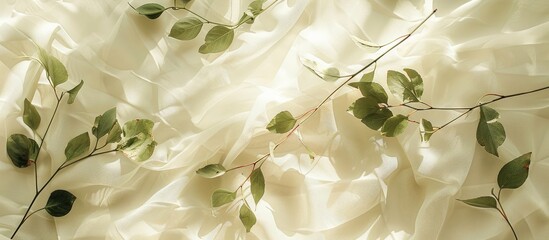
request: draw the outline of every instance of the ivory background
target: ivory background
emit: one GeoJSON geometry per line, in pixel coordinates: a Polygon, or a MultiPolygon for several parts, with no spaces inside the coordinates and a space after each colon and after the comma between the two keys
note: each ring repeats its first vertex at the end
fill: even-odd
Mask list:
{"type": "MultiPolygon", "coordinates": [[[[69,190],[78,197],[69,216],[53,219],[44,212],[31,217],[18,234],[19,239],[94,239],[513,239],[510,229],[496,211],[470,207],[455,200],[488,195],[503,164],[527,152],[533,152],[529,178],[521,188],[501,194],[504,206],[521,239],[546,239],[549,234],[549,174],[549,95],[547,91],[502,101],[492,105],[500,114],[508,136],[497,159],[486,152],[475,141],[478,110],[459,120],[433,136],[429,147],[421,146],[417,126],[413,124],[398,138],[386,138],[369,129],[345,110],[360,94],[346,86],[304,126],[301,132],[307,145],[320,156],[312,162],[295,136],[285,143],[263,167],[266,180],[266,194],[255,210],[258,222],[247,235],[239,220],[237,207],[210,208],[210,195],[217,188],[235,189],[245,177],[235,172],[213,180],[196,176],[195,170],[211,162],[230,167],[250,162],[269,151],[269,144],[280,137],[265,131],[265,125],[278,111],[289,110],[296,116],[315,106],[340,83],[322,81],[302,66],[298,57],[312,55],[339,68],[342,73],[353,73],[380,53],[355,46],[349,34],[378,43],[385,43],[411,30],[436,7],[439,11],[417,33],[378,63],[375,81],[385,86],[386,71],[413,67],[423,76],[425,87],[423,100],[437,106],[472,106],[486,93],[509,94],[547,86],[549,71],[549,2],[541,0],[402,1],[392,0],[283,0],[260,16],[253,25],[238,29],[234,42],[224,54],[198,54],[206,30],[196,40],[181,42],[167,36],[173,23],[187,13],[168,11],[154,22],[136,14],[126,1],[110,0],[5,0],[0,3],[0,146],[5,146],[7,137],[14,133],[29,133],[21,119],[24,98],[33,98],[45,122],[51,112],[55,100],[38,63],[22,60],[20,56],[37,56],[31,39],[57,57],[68,67],[69,81],[61,87],[68,90],[82,79],[86,82],[73,105],[63,104],[47,138],[46,154],[41,154],[40,183],[64,160],[63,150],[70,138],[90,129],[96,116],[115,106],[121,123],[136,118],[149,118],[156,122],[154,133],[158,145],[152,159],[142,164],[132,162],[121,154],[92,158],[67,169],[56,178],[37,206],[43,205],[50,191],[60,188],[69,190]]],[[[5,147],[0,147],[0,234],[10,236],[33,195],[32,168],[16,169],[7,156],[5,147]]],[[[194,0],[189,8],[211,19],[226,22],[238,20],[250,1],[194,0]]],[[[416,114],[414,119],[427,118],[437,126],[456,116],[458,111],[416,114]]],[[[130,4],[138,6],[148,1],[136,0],[130,4]]],[[[166,6],[172,1],[154,0],[166,6]]]]}

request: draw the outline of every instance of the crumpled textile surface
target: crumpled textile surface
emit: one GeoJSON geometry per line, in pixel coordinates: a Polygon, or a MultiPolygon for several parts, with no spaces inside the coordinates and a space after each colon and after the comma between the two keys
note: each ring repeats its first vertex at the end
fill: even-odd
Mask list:
{"type": "MultiPolygon", "coordinates": [[[[168,11],[154,21],[135,13],[126,1],[106,0],[83,1],[73,0],[0,1],[0,147],[0,234],[9,238],[34,194],[32,168],[16,169],[6,155],[6,139],[13,133],[31,134],[21,119],[24,98],[32,99],[45,116],[52,113],[55,101],[39,63],[21,57],[38,55],[33,42],[50,52],[67,66],[70,81],[61,87],[68,89],[83,79],[85,83],[74,105],[62,104],[48,137],[39,173],[41,185],[64,159],[63,151],[67,141],[80,132],[89,131],[96,116],[115,106],[121,123],[139,117],[155,121],[154,135],[158,145],[151,159],[137,164],[118,153],[88,159],[62,171],[48,189],[66,189],[78,196],[73,209],[66,217],[52,218],[44,212],[32,215],[17,235],[17,239],[387,239],[514,239],[509,227],[496,210],[473,208],[455,200],[487,195],[496,184],[497,173],[505,163],[527,152],[533,152],[529,178],[519,189],[502,191],[502,203],[520,239],[547,239],[549,219],[549,92],[544,91],[491,104],[501,115],[500,121],[505,127],[507,139],[499,149],[499,158],[492,156],[476,143],[477,110],[458,120],[434,135],[428,147],[421,144],[417,125],[411,123],[403,135],[389,139],[369,129],[347,112],[347,107],[361,95],[351,87],[343,87],[299,131],[304,143],[318,155],[312,161],[295,134],[273,152],[273,157],[262,166],[266,181],[266,195],[254,209],[258,222],[248,234],[238,218],[238,205],[216,209],[210,207],[210,195],[217,188],[235,189],[246,177],[249,170],[235,171],[215,179],[204,179],[194,172],[206,164],[221,163],[228,168],[249,163],[270,151],[269,146],[281,137],[265,130],[265,126],[275,114],[285,109],[297,116],[314,107],[343,81],[325,82],[301,65],[300,57],[312,56],[338,68],[343,75],[355,72],[383,52],[356,46],[352,35],[381,45],[407,33],[436,8],[438,12],[410,38],[378,62],[374,81],[386,86],[386,70],[415,69],[423,76],[425,88],[423,100],[435,106],[472,107],[486,93],[511,94],[549,85],[549,2],[541,0],[473,0],[469,1],[395,0],[282,0],[257,18],[253,24],[238,29],[233,43],[225,53],[204,55],[197,53],[206,31],[192,41],[179,41],[167,36],[172,24],[187,13],[168,11]]],[[[216,21],[236,23],[251,1],[194,0],[190,6],[192,10],[216,21]]],[[[425,118],[439,126],[459,115],[458,110],[415,113],[413,119],[425,118]]],[[[129,3],[138,7],[148,1],[136,0],[129,3]]],[[[155,0],[167,7],[172,1],[155,0]]],[[[48,193],[37,200],[43,205],[48,193]]],[[[391,96],[389,102],[399,104],[398,100],[391,96]]]]}

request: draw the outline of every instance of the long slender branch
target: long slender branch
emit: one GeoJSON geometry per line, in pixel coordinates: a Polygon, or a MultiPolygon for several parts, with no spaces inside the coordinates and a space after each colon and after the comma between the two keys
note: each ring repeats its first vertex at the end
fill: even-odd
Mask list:
{"type": "Polygon", "coordinates": [[[499,206],[499,208],[497,209],[500,213],[509,226],[516,240],[518,240],[518,237],[510,221],[509,220],[507,215],[501,203],[500,199],[501,189],[502,191],[501,187],[498,192],[497,197],[494,193],[492,188],[492,194],[493,196],[496,200],[499,206]]]}

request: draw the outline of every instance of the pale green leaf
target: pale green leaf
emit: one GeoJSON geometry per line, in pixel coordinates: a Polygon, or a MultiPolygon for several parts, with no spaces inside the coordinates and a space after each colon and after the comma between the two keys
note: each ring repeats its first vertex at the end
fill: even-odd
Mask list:
{"type": "Polygon", "coordinates": [[[78,93],[82,87],[84,83],[84,82],[82,79],[81,82],[76,86],[67,92],[69,93],[68,104],[72,104],[75,100],[76,97],[78,93]]]}
{"type": "Polygon", "coordinates": [[[76,198],[73,194],[65,190],[54,190],[50,195],[46,204],[44,208],[51,216],[56,217],[60,217],[64,216],[70,212],[72,208],[74,202],[76,198]]]}
{"type": "Polygon", "coordinates": [[[279,113],[269,122],[269,123],[266,128],[270,131],[274,133],[285,133],[291,130],[295,125],[297,121],[292,115],[289,111],[283,111],[279,113]]]}
{"type": "Polygon", "coordinates": [[[157,144],[154,140],[152,134],[152,129],[154,125],[152,121],[145,119],[135,119],[124,124],[122,131],[122,139],[118,145],[117,149],[121,150],[127,157],[135,161],[143,161],[149,159],[152,155],[157,144]]]}
{"type": "Polygon", "coordinates": [[[197,174],[203,177],[208,178],[215,178],[224,174],[225,174],[226,170],[224,166],[220,164],[210,164],[203,167],[196,171],[197,174]]]}
{"type": "Polygon", "coordinates": [[[393,116],[393,114],[389,109],[385,108],[381,108],[376,111],[365,116],[361,121],[363,123],[371,129],[376,131],[378,130],[384,125],[387,120],[393,116]]]}
{"type": "Polygon", "coordinates": [[[253,170],[250,177],[251,188],[251,192],[254,200],[256,204],[260,201],[264,194],[265,190],[265,181],[264,176],[261,170],[261,168],[256,168],[258,169],[253,170]]]}
{"type": "Polygon", "coordinates": [[[248,206],[247,204],[243,204],[240,209],[239,213],[239,217],[241,221],[245,227],[246,228],[246,232],[250,232],[251,228],[256,224],[257,220],[255,215],[248,206]]]}
{"type": "Polygon", "coordinates": [[[6,150],[9,157],[12,162],[15,166],[19,168],[23,168],[27,167],[31,164],[32,160],[36,160],[36,156],[38,152],[38,146],[34,140],[30,139],[26,136],[21,134],[13,134],[7,139],[6,146],[6,150]]]}
{"type": "Polygon", "coordinates": [[[195,38],[200,32],[203,25],[203,22],[199,19],[195,17],[187,17],[182,19],[181,19],[175,23],[171,29],[169,36],[180,40],[190,40],[195,38]]]}
{"type": "Polygon", "coordinates": [[[497,203],[495,198],[490,196],[484,196],[480,197],[471,199],[463,200],[458,200],[465,203],[471,206],[482,208],[492,208],[497,209],[497,203]]]}
{"type": "Polygon", "coordinates": [[[109,133],[113,127],[116,121],[116,108],[113,108],[108,110],[104,113],[103,114],[96,117],[94,125],[92,128],[92,134],[98,139],[99,139],[109,133]]]}
{"type": "Polygon", "coordinates": [[[27,99],[26,100],[25,98],[24,103],[23,122],[34,131],[37,129],[40,124],[41,120],[41,118],[37,110],[33,104],[27,99]]]}
{"type": "Polygon", "coordinates": [[[421,140],[423,142],[427,142],[431,139],[430,138],[434,132],[433,126],[432,126],[431,122],[425,119],[421,119],[420,126],[419,125],[421,140]]]}
{"type": "Polygon", "coordinates": [[[109,132],[107,138],[106,142],[107,144],[112,143],[116,143],[120,141],[122,136],[122,130],[118,121],[115,121],[115,123],[109,132]]]}
{"type": "Polygon", "coordinates": [[[371,42],[360,38],[353,35],[350,35],[351,38],[355,44],[361,47],[374,48],[381,48],[381,46],[377,44],[371,42]]]}
{"type": "Polygon", "coordinates": [[[54,87],[67,81],[68,79],[68,74],[66,69],[64,65],[56,58],[48,53],[43,49],[39,47],[39,59],[42,64],[45,68],[46,74],[52,85],[54,87]]]}
{"type": "Polygon", "coordinates": [[[334,81],[340,78],[340,73],[338,69],[334,67],[333,67],[312,55],[305,55],[300,57],[300,60],[303,65],[310,71],[320,78],[326,81],[334,81]]]}
{"type": "Polygon", "coordinates": [[[222,189],[219,189],[213,192],[211,200],[212,207],[218,207],[226,204],[231,202],[235,200],[236,196],[236,192],[233,192],[222,189]]]}
{"type": "Polygon", "coordinates": [[[378,100],[373,97],[369,96],[367,97],[363,97],[358,99],[354,102],[353,109],[353,115],[358,118],[361,119],[365,118],[367,115],[375,113],[380,109],[380,107],[377,101],[378,100]]]}
{"type": "Polygon", "coordinates": [[[215,53],[225,51],[229,47],[233,40],[234,36],[234,30],[223,26],[214,26],[207,34],[205,38],[205,43],[199,48],[199,52],[203,54],[211,53],[215,53]]]}
{"type": "Polygon", "coordinates": [[[498,178],[497,179],[499,187],[503,189],[503,188],[514,189],[520,187],[526,180],[528,176],[531,156],[531,151],[509,162],[502,167],[498,174],[498,178]]]}
{"type": "Polygon", "coordinates": [[[66,162],[67,161],[69,161],[89,151],[90,145],[90,140],[88,132],[86,132],[77,136],[69,141],[65,149],[66,162]]]}
{"type": "Polygon", "coordinates": [[[248,7],[248,10],[252,13],[254,17],[258,16],[262,11],[263,10],[262,7],[265,0],[256,0],[252,2],[251,2],[248,7]]]}
{"type": "Polygon", "coordinates": [[[415,70],[406,68],[404,70],[407,74],[413,87],[413,91],[415,96],[419,99],[420,99],[423,93],[423,81],[420,75],[415,70]]]}
{"type": "Polygon", "coordinates": [[[403,115],[399,114],[388,119],[382,127],[381,130],[382,135],[389,137],[394,137],[400,134],[404,131],[407,126],[408,122],[408,117],[403,115]]]}
{"type": "Polygon", "coordinates": [[[489,107],[485,106],[480,106],[480,117],[477,129],[476,136],[478,143],[485,148],[486,151],[496,156],[498,156],[497,148],[502,145],[506,138],[506,134],[503,125],[497,121],[499,117],[499,113],[495,110],[489,107]]]}
{"type": "Polygon", "coordinates": [[[155,19],[161,16],[161,14],[167,9],[162,6],[162,5],[155,3],[148,3],[134,9],[138,12],[138,13],[145,16],[150,19],[155,19]]]}
{"type": "Polygon", "coordinates": [[[413,84],[410,81],[405,75],[397,71],[389,70],[387,73],[387,82],[389,89],[394,96],[403,101],[408,101],[415,102],[419,101],[419,96],[416,95],[413,84]]]}

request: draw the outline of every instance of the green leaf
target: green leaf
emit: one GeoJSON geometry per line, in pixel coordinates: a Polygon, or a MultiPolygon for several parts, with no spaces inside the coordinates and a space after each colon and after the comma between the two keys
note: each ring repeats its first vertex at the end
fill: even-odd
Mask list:
{"type": "Polygon", "coordinates": [[[67,161],[69,161],[89,151],[90,145],[90,140],[88,132],[86,132],[77,136],[69,141],[65,149],[66,162],[67,161]]]}
{"type": "Polygon", "coordinates": [[[252,2],[251,2],[248,7],[248,10],[250,10],[254,17],[258,16],[261,12],[263,10],[262,7],[265,0],[256,0],[252,2]]]}
{"type": "Polygon", "coordinates": [[[370,96],[366,97],[363,97],[358,99],[354,102],[353,109],[353,115],[358,118],[362,119],[371,114],[373,114],[379,111],[380,107],[376,99],[370,96]]]}
{"type": "Polygon", "coordinates": [[[231,202],[235,200],[236,196],[236,192],[233,192],[222,189],[219,189],[213,192],[211,200],[212,207],[218,207],[226,204],[231,202]]]}
{"type": "Polygon", "coordinates": [[[38,153],[39,146],[34,140],[30,139],[26,136],[21,134],[13,134],[7,139],[6,148],[7,154],[14,165],[19,168],[24,168],[29,166],[33,160],[35,160],[38,153]]]}
{"type": "Polygon", "coordinates": [[[250,177],[251,187],[251,192],[254,200],[256,204],[260,201],[264,194],[265,190],[265,181],[264,176],[261,170],[261,168],[256,168],[258,169],[253,170],[250,177]]]}
{"type": "Polygon", "coordinates": [[[497,121],[499,117],[499,113],[495,110],[489,107],[485,106],[480,106],[480,117],[477,129],[476,136],[478,143],[485,148],[486,151],[496,156],[498,156],[497,148],[502,145],[506,138],[506,134],[503,125],[497,121]]]}
{"type": "Polygon", "coordinates": [[[226,170],[223,165],[219,164],[210,164],[196,171],[197,174],[203,177],[208,178],[215,178],[224,174],[225,174],[226,170]]]}
{"type": "Polygon", "coordinates": [[[270,131],[274,133],[285,133],[291,130],[295,125],[297,121],[292,115],[289,111],[283,111],[279,113],[269,122],[269,123],[266,128],[270,131]]]}
{"type": "Polygon", "coordinates": [[[37,110],[33,104],[27,99],[26,100],[25,98],[24,103],[23,122],[34,131],[37,129],[41,121],[41,118],[37,110]]]}
{"type": "Polygon", "coordinates": [[[458,200],[467,204],[471,206],[482,208],[492,208],[497,209],[497,203],[495,198],[491,196],[484,196],[480,197],[471,199],[463,200],[458,200]]]}
{"type": "Polygon", "coordinates": [[[135,119],[124,124],[122,131],[122,138],[117,148],[120,150],[129,158],[136,161],[143,161],[149,159],[152,155],[157,144],[153,139],[152,133],[152,129],[154,124],[151,120],[143,119],[135,119]]]}
{"type": "Polygon", "coordinates": [[[300,60],[304,67],[305,67],[310,71],[320,78],[326,81],[334,81],[340,78],[340,73],[338,69],[334,67],[331,67],[330,65],[315,57],[310,55],[300,56],[300,60]]]}
{"type": "Polygon", "coordinates": [[[253,14],[249,11],[245,11],[238,22],[238,24],[246,23],[249,24],[253,24],[254,22],[254,18],[253,14]]]}
{"type": "Polygon", "coordinates": [[[190,40],[195,38],[200,32],[203,25],[203,22],[199,19],[195,17],[187,17],[182,19],[181,19],[175,23],[171,29],[169,36],[180,40],[190,40]]]}
{"type": "Polygon", "coordinates": [[[367,97],[370,96],[377,100],[378,103],[387,103],[388,101],[388,96],[384,89],[380,84],[373,82],[358,82],[357,85],[363,96],[367,97]]]}
{"type": "Polygon", "coordinates": [[[66,69],[64,65],[56,58],[48,53],[43,49],[39,47],[39,59],[45,69],[47,76],[51,83],[54,88],[58,85],[66,82],[68,78],[68,74],[66,69]]]}
{"type": "Polygon", "coordinates": [[[415,92],[414,86],[407,77],[403,74],[397,71],[389,70],[387,74],[387,83],[390,90],[394,96],[406,102],[407,101],[415,102],[419,101],[419,97],[415,92]]]}
{"type": "Polygon", "coordinates": [[[404,70],[407,74],[413,87],[413,91],[415,96],[419,99],[420,99],[423,93],[424,88],[423,87],[423,81],[420,75],[415,70],[406,68],[404,70]]]}
{"type": "Polygon", "coordinates": [[[431,122],[425,119],[421,119],[420,126],[420,131],[421,141],[423,142],[427,142],[431,139],[430,138],[434,132],[433,126],[432,126],[431,122]]]}
{"type": "Polygon", "coordinates": [[[526,180],[528,176],[529,172],[530,160],[532,152],[529,152],[509,162],[502,167],[498,174],[498,179],[497,177],[498,184],[501,189],[507,188],[508,189],[514,189],[520,187],[526,180]]]}
{"type": "Polygon", "coordinates": [[[239,213],[239,217],[241,221],[245,227],[246,228],[246,232],[250,232],[251,228],[255,225],[257,220],[255,215],[248,206],[247,204],[243,204],[240,209],[239,213]]]}
{"type": "Polygon", "coordinates": [[[162,6],[162,5],[155,3],[148,3],[134,9],[138,12],[138,13],[145,16],[150,19],[155,19],[161,16],[161,14],[167,9],[162,6]]]}
{"type": "Polygon", "coordinates": [[[95,120],[94,126],[92,128],[92,134],[98,139],[99,139],[109,133],[113,127],[116,121],[116,108],[111,108],[113,109],[108,110],[103,114],[96,117],[95,120]]]}
{"type": "Polygon", "coordinates": [[[385,108],[381,108],[376,111],[376,112],[368,114],[368,115],[363,118],[362,118],[361,122],[363,123],[371,129],[376,131],[380,129],[385,123],[387,120],[393,116],[393,114],[389,109],[385,108]]]}
{"type": "Polygon", "coordinates": [[[73,194],[65,190],[54,190],[50,195],[46,204],[45,209],[51,216],[56,217],[60,217],[64,216],[70,212],[72,208],[74,202],[76,198],[73,194]]]}
{"type": "Polygon", "coordinates": [[[76,86],[67,92],[69,93],[68,104],[72,104],[75,100],[76,97],[78,93],[82,87],[84,83],[84,82],[82,79],[81,82],[76,86]]]}
{"type": "Polygon", "coordinates": [[[117,122],[119,121],[115,121],[115,123],[109,132],[108,135],[106,142],[107,144],[112,143],[116,143],[120,141],[122,136],[122,131],[119,123],[117,122]]]}
{"type": "Polygon", "coordinates": [[[223,26],[214,26],[207,34],[205,38],[205,43],[199,48],[199,52],[203,54],[211,53],[215,53],[225,51],[229,47],[233,40],[234,36],[234,30],[223,26]]]}
{"type": "Polygon", "coordinates": [[[405,129],[407,127],[408,121],[408,117],[403,115],[399,114],[388,119],[382,127],[381,130],[382,135],[389,137],[393,137],[398,135],[402,133],[405,129]]]}

